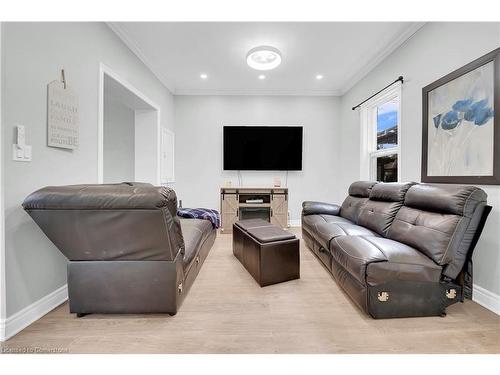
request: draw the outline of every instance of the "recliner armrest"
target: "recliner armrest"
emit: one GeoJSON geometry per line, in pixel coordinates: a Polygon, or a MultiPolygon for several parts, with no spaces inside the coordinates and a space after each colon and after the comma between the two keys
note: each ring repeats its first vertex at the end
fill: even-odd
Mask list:
{"type": "Polygon", "coordinates": [[[303,208],[302,213],[304,215],[321,214],[325,214],[330,215],[339,216],[341,207],[339,205],[321,202],[311,201],[305,201],[302,205],[303,208]]]}

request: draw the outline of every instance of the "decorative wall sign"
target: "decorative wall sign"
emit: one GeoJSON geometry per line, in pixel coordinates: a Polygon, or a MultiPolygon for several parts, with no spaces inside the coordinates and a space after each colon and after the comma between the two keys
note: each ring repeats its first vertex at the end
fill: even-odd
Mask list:
{"type": "Polygon", "coordinates": [[[500,48],[499,48],[423,88],[422,182],[493,184],[500,184],[500,118],[498,114],[500,110],[500,48]]]}
{"type": "Polygon", "coordinates": [[[78,98],[72,89],[66,86],[65,82],[54,81],[48,84],[48,146],[53,147],[72,149],[78,148],[79,138],[79,117],[78,98]]]}

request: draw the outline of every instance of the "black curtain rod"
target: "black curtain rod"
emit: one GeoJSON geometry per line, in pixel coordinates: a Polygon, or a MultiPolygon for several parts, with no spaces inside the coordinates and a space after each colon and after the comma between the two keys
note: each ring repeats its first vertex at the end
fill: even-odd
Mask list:
{"type": "Polygon", "coordinates": [[[374,94],[357,105],[351,108],[354,110],[359,107],[363,104],[389,87],[398,82],[404,83],[404,81],[403,76],[399,76],[397,79],[374,94]]]}

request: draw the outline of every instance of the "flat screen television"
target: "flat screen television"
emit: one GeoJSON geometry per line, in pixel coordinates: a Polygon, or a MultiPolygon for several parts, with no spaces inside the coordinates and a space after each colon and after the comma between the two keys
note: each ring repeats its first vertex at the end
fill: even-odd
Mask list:
{"type": "Polygon", "coordinates": [[[224,126],[223,131],[223,166],[224,170],[279,170],[296,171],[302,169],[303,128],[300,126],[224,126]]]}

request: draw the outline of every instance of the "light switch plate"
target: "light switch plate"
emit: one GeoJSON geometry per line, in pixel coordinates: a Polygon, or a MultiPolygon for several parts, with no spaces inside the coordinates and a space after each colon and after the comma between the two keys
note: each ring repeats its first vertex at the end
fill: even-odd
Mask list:
{"type": "Polygon", "coordinates": [[[30,145],[25,145],[24,148],[24,161],[31,161],[32,159],[32,146],[30,145]]]}
{"type": "Polygon", "coordinates": [[[32,145],[26,145],[26,133],[25,126],[19,124],[15,126],[16,132],[16,140],[17,144],[13,144],[13,160],[16,161],[30,162],[32,159],[32,145]]]}
{"type": "Polygon", "coordinates": [[[24,147],[20,148],[17,144],[13,144],[13,160],[15,161],[30,162],[32,161],[32,146],[25,145],[24,147]]]}
{"type": "Polygon", "coordinates": [[[25,127],[22,125],[16,125],[17,135],[17,145],[22,148],[24,147],[26,142],[26,138],[25,127]]]}

